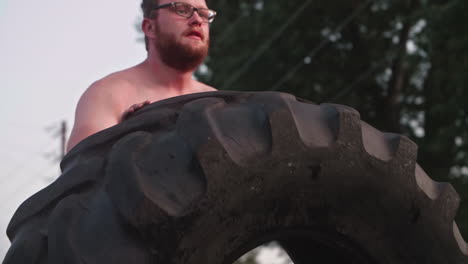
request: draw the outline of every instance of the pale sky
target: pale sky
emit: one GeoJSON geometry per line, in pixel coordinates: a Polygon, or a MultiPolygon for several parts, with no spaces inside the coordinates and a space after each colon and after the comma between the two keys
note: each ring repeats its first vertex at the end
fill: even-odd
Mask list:
{"type": "MultiPolygon", "coordinates": [[[[146,53],[143,43],[137,42],[138,34],[134,26],[141,18],[139,6],[141,0],[83,0],[79,1],[59,0],[23,1],[13,0],[0,0],[0,81],[2,96],[0,107],[0,122],[4,128],[0,130],[0,229],[0,258],[2,262],[10,244],[6,234],[6,228],[14,212],[23,201],[49,184],[60,175],[58,163],[51,160],[50,153],[59,154],[60,142],[59,137],[54,137],[62,120],[66,120],[70,131],[74,118],[74,110],[79,97],[90,84],[108,74],[134,65],[144,60],[146,53]]],[[[257,258],[260,263],[288,263],[287,259],[278,256],[278,249],[261,250],[257,258]]]]}
{"type": "Polygon", "coordinates": [[[146,55],[144,45],[136,40],[138,36],[134,26],[141,17],[139,8],[140,0],[82,0],[78,1],[58,0],[24,1],[12,0],[0,0],[0,83],[1,87],[0,122],[4,128],[0,130],[0,210],[0,260],[2,260],[10,244],[5,234],[7,225],[14,212],[25,199],[46,186],[55,178],[59,176],[58,164],[51,161],[49,153],[59,153],[59,139],[54,137],[61,121],[66,120],[70,129],[73,123],[75,106],[81,94],[94,81],[112,72],[132,66],[142,61],[146,55]]]}

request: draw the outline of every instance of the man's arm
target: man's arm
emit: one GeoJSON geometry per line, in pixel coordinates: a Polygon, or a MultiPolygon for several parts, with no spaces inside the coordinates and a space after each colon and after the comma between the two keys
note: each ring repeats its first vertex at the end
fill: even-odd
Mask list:
{"type": "Polygon", "coordinates": [[[118,108],[110,86],[105,85],[103,81],[98,81],[89,87],[82,96],[78,102],[75,114],[75,122],[67,146],[67,152],[82,140],[87,137],[106,128],[116,125],[119,121],[119,115],[118,108]]]}

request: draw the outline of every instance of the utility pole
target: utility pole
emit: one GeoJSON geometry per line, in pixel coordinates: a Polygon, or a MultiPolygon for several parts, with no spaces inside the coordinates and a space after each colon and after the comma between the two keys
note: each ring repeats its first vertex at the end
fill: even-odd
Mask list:
{"type": "Polygon", "coordinates": [[[65,155],[66,151],[66,140],[67,128],[67,124],[65,120],[64,119],[61,123],[61,128],[60,132],[61,136],[61,159],[63,159],[65,155]]]}
{"type": "MultiPolygon", "coordinates": [[[[64,157],[66,153],[67,133],[67,122],[64,120],[61,121],[53,124],[45,128],[48,133],[51,134],[54,140],[60,140],[59,150],[57,153],[57,150],[44,153],[46,159],[47,159],[58,165],[58,164],[64,157]]],[[[45,179],[48,184],[53,181],[57,178],[52,176],[45,179]]]]}

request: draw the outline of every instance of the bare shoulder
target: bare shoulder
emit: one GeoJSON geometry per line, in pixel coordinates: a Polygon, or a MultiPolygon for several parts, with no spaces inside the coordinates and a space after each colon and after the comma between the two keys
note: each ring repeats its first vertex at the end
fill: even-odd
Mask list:
{"type": "Polygon", "coordinates": [[[91,84],[88,89],[84,92],[77,105],[77,114],[81,112],[88,112],[91,108],[93,111],[104,112],[108,115],[120,116],[120,115],[125,104],[126,99],[135,92],[135,85],[131,80],[133,75],[134,67],[125,70],[113,73],[91,84]]]}
{"type": "Polygon", "coordinates": [[[129,74],[125,71],[115,73],[111,74],[91,84],[85,91],[79,100],[76,108],[74,125],[70,137],[67,149],[69,150],[83,139],[95,133],[112,126],[116,125],[119,121],[122,109],[124,106],[124,100],[131,91],[131,84],[125,76],[129,74]]]}
{"type": "Polygon", "coordinates": [[[103,103],[108,107],[112,106],[117,107],[121,104],[123,100],[128,97],[129,93],[132,93],[135,85],[131,80],[134,73],[134,67],[128,69],[120,71],[110,74],[99,80],[93,83],[84,93],[82,97],[83,100],[94,102],[101,104],[103,103]]]}
{"type": "Polygon", "coordinates": [[[136,71],[136,66],[130,68],[112,73],[106,76],[92,84],[91,87],[93,86],[102,87],[122,87],[124,88],[129,86],[132,85],[132,81],[130,81],[134,78],[131,76],[134,76],[136,71]]]}
{"type": "Polygon", "coordinates": [[[198,86],[198,88],[196,92],[205,92],[214,91],[218,91],[217,89],[206,84],[199,82],[197,82],[198,86]]]}

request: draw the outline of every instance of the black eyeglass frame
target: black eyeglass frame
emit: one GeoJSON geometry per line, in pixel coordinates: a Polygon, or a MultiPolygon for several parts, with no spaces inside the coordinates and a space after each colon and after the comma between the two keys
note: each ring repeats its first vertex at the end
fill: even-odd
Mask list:
{"type": "MultiPolygon", "coordinates": [[[[171,2],[169,3],[168,3],[153,7],[153,10],[157,10],[162,8],[171,7],[175,8],[177,4],[181,4],[189,6],[192,8],[192,11],[190,15],[189,16],[185,16],[179,13],[175,12],[178,15],[187,18],[191,18],[193,15],[195,11],[200,15],[199,10],[207,10],[212,12],[213,14],[212,16],[208,17],[206,21],[203,22],[212,23],[217,13],[216,11],[206,8],[197,8],[187,3],[181,2],[171,2]]],[[[200,16],[202,19],[204,18],[200,16]]]]}

